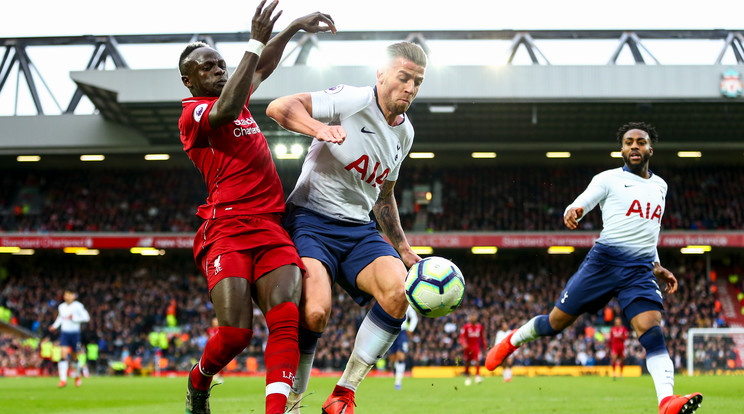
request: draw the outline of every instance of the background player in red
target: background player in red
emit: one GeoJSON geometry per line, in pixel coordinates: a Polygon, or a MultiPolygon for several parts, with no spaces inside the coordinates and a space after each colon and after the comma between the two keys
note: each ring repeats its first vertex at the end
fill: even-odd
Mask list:
{"type": "Polygon", "coordinates": [[[473,312],[468,315],[468,322],[461,328],[460,335],[460,342],[463,348],[463,358],[465,370],[464,373],[466,377],[465,384],[467,386],[471,385],[472,381],[470,371],[471,364],[475,367],[475,383],[483,382],[480,376],[480,358],[481,350],[486,349],[486,346],[483,325],[477,321],[477,314],[473,312]]]}
{"type": "Polygon", "coordinates": [[[614,380],[618,377],[622,378],[622,373],[624,366],[625,346],[625,342],[628,338],[628,330],[622,323],[622,319],[619,317],[615,317],[613,326],[610,331],[608,342],[611,352],[610,354],[612,370],[612,376],[614,380]]]}
{"type": "Polygon", "coordinates": [[[264,0],[258,6],[252,19],[251,36],[242,59],[233,75],[228,80],[227,65],[219,52],[202,42],[190,43],[180,56],[179,67],[182,81],[194,98],[183,99],[183,112],[178,124],[184,149],[204,178],[209,194],[205,205],[200,206],[197,214],[205,220],[195,237],[194,252],[197,265],[206,278],[219,325],[216,335],[209,339],[200,360],[190,372],[187,384],[186,413],[208,413],[211,379],[248,345],[253,333],[253,298],[265,315],[269,335],[265,350],[266,380],[266,414],[283,413],[288,393],[293,382],[299,357],[298,341],[298,305],[301,292],[301,261],[291,240],[279,223],[284,207],[283,190],[265,138],[247,108],[250,94],[276,69],[288,40],[301,29],[312,33],[336,29],[330,16],[317,12],[297,19],[269,42],[273,27],[281,12],[274,14],[277,0],[266,6],[264,0]]]}

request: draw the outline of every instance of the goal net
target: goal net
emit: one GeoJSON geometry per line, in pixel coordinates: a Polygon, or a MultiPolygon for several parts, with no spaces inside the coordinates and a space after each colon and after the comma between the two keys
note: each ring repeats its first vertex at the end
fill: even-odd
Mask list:
{"type": "Polygon", "coordinates": [[[744,357],[744,328],[735,327],[733,328],[692,328],[688,330],[686,355],[687,359],[687,370],[688,376],[699,374],[721,374],[727,371],[741,370],[744,357]]]}

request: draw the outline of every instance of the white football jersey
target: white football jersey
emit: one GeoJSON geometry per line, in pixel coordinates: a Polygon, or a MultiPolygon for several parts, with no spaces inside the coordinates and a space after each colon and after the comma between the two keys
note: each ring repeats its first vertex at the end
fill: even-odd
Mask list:
{"type": "Polygon", "coordinates": [[[345,129],[347,137],[341,145],[314,140],[308,150],[297,184],[288,198],[287,203],[306,208],[335,219],[362,223],[370,222],[369,214],[375,204],[382,184],[386,181],[396,181],[401,163],[410,150],[415,132],[407,116],[402,123],[396,126],[388,125],[377,103],[375,89],[371,87],[354,87],[346,85],[339,85],[326,90],[311,93],[313,118],[330,125],[340,125],[345,129]]]}
{"type": "Polygon", "coordinates": [[[90,318],[89,314],[81,303],[77,301],[73,301],[69,305],[65,302],[60,303],[58,307],[58,315],[53,325],[54,328],[58,328],[61,326],[60,330],[63,332],[80,332],[81,328],[80,327],[81,323],[88,322],[90,318]]]}
{"type": "Polygon", "coordinates": [[[616,247],[633,259],[651,259],[658,261],[657,247],[661,222],[665,208],[665,199],[667,191],[667,183],[660,177],[652,173],[650,178],[645,179],[631,172],[623,166],[596,174],[586,189],[566,210],[572,207],[584,207],[584,216],[598,204],[602,211],[603,228],[596,242],[606,245],[616,247]]]}
{"type": "Polygon", "coordinates": [[[402,329],[408,332],[414,332],[417,326],[419,320],[417,312],[409,305],[406,311],[406,318],[402,325],[402,329]]]}
{"type": "Polygon", "coordinates": [[[511,331],[512,330],[500,330],[498,331],[497,331],[494,343],[494,346],[498,344],[504,339],[506,338],[511,331]]]}

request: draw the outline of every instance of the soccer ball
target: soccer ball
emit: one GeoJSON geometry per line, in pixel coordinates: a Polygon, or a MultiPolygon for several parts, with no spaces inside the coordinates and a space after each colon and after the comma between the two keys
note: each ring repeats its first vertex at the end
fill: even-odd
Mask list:
{"type": "Polygon", "coordinates": [[[421,315],[434,318],[446,315],[455,310],[461,303],[464,295],[465,283],[461,272],[455,264],[445,258],[433,256],[421,260],[412,266],[408,272],[405,282],[405,291],[406,297],[411,306],[421,315]]]}

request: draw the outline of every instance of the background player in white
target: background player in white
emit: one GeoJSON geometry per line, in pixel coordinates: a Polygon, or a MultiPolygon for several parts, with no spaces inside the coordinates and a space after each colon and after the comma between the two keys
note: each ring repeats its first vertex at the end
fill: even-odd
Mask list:
{"type": "Polygon", "coordinates": [[[402,381],[405,373],[406,367],[405,359],[409,349],[409,334],[413,333],[418,323],[418,314],[410,305],[406,312],[406,318],[401,328],[401,331],[388,351],[389,355],[389,361],[394,370],[395,386],[396,391],[402,389],[402,381]]]}
{"type": "MultiPolygon", "coordinates": [[[[511,359],[505,359],[501,365],[503,369],[502,375],[503,381],[507,383],[512,381],[512,363],[511,359]]],[[[496,345],[506,338],[511,331],[507,322],[504,320],[501,325],[501,328],[497,331],[494,343],[496,345]]]]}
{"type": "Polygon", "coordinates": [[[612,297],[616,297],[625,316],[630,322],[646,352],[646,365],[655,385],[661,414],[687,414],[695,412],[703,398],[699,392],[683,396],[673,395],[674,367],[665,344],[661,323],[663,306],[661,289],[657,283],[657,278],[665,284],[665,291],[671,294],[677,290],[677,281],[672,272],[661,266],[657,250],[660,226],[664,210],[667,185],[665,181],[649,169],[649,161],[653,154],[652,144],[659,139],[654,127],[642,122],[632,122],[618,128],[617,136],[625,166],[598,173],[586,189],[564,212],[564,224],[571,230],[576,229],[581,218],[598,204],[602,210],[603,230],[578,270],[568,282],[550,315],[539,315],[508,335],[503,341],[489,351],[486,362],[487,369],[493,370],[522,344],[544,336],[554,336],[575,322],[582,313],[597,311],[606,305],[612,297]]]}
{"type": "Polygon", "coordinates": [[[287,213],[283,222],[297,247],[307,271],[303,279],[303,290],[300,308],[300,364],[288,405],[306,389],[317,341],[325,328],[330,314],[333,282],[338,282],[361,306],[374,298],[377,302],[365,318],[358,332],[353,351],[342,377],[323,407],[325,413],[353,413],[355,391],[368,372],[388,349],[400,331],[408,305],[404,292],[406,269],[421,259],[412,250],[402,230],[393,191],[400,167],[412,146],[414,131],[405,113],[415,98],[424,79],[426,55],[419,46],[407,41],[388,46],[386,63],[378,69],[376,87],[337,86],[324,91],[298,94],[277,99],[269,105],[266,112],[284,128],[316,138],[310,146],[297,184],[287,201],[287,213]],[[393,246],[384,241],[368,215],[373,210],[378,223],[393,246]],[[341,145],[325,142],[335,140],[341,145]]]}
{"type": "Polygon", "coordinates": [[[69,359],[72,358],[74,365],[73,375],[75,379],[75,386],[81,386],[81,373],[79,360],[75,354],[81,342],[81,324],[89,321],[90,317],[87,311],[81,303],[76,300],[77,294],[73,288],[67,288],[63,294],[63,302],[58,305],[58,314],[55,321],[48,329],[53,332],[60,328],[59,343],[61,347],[61,358],[58,364],[58,368],[60,381],[58,386],[62,387],[66,386],[69,366],[69,359]]]}

